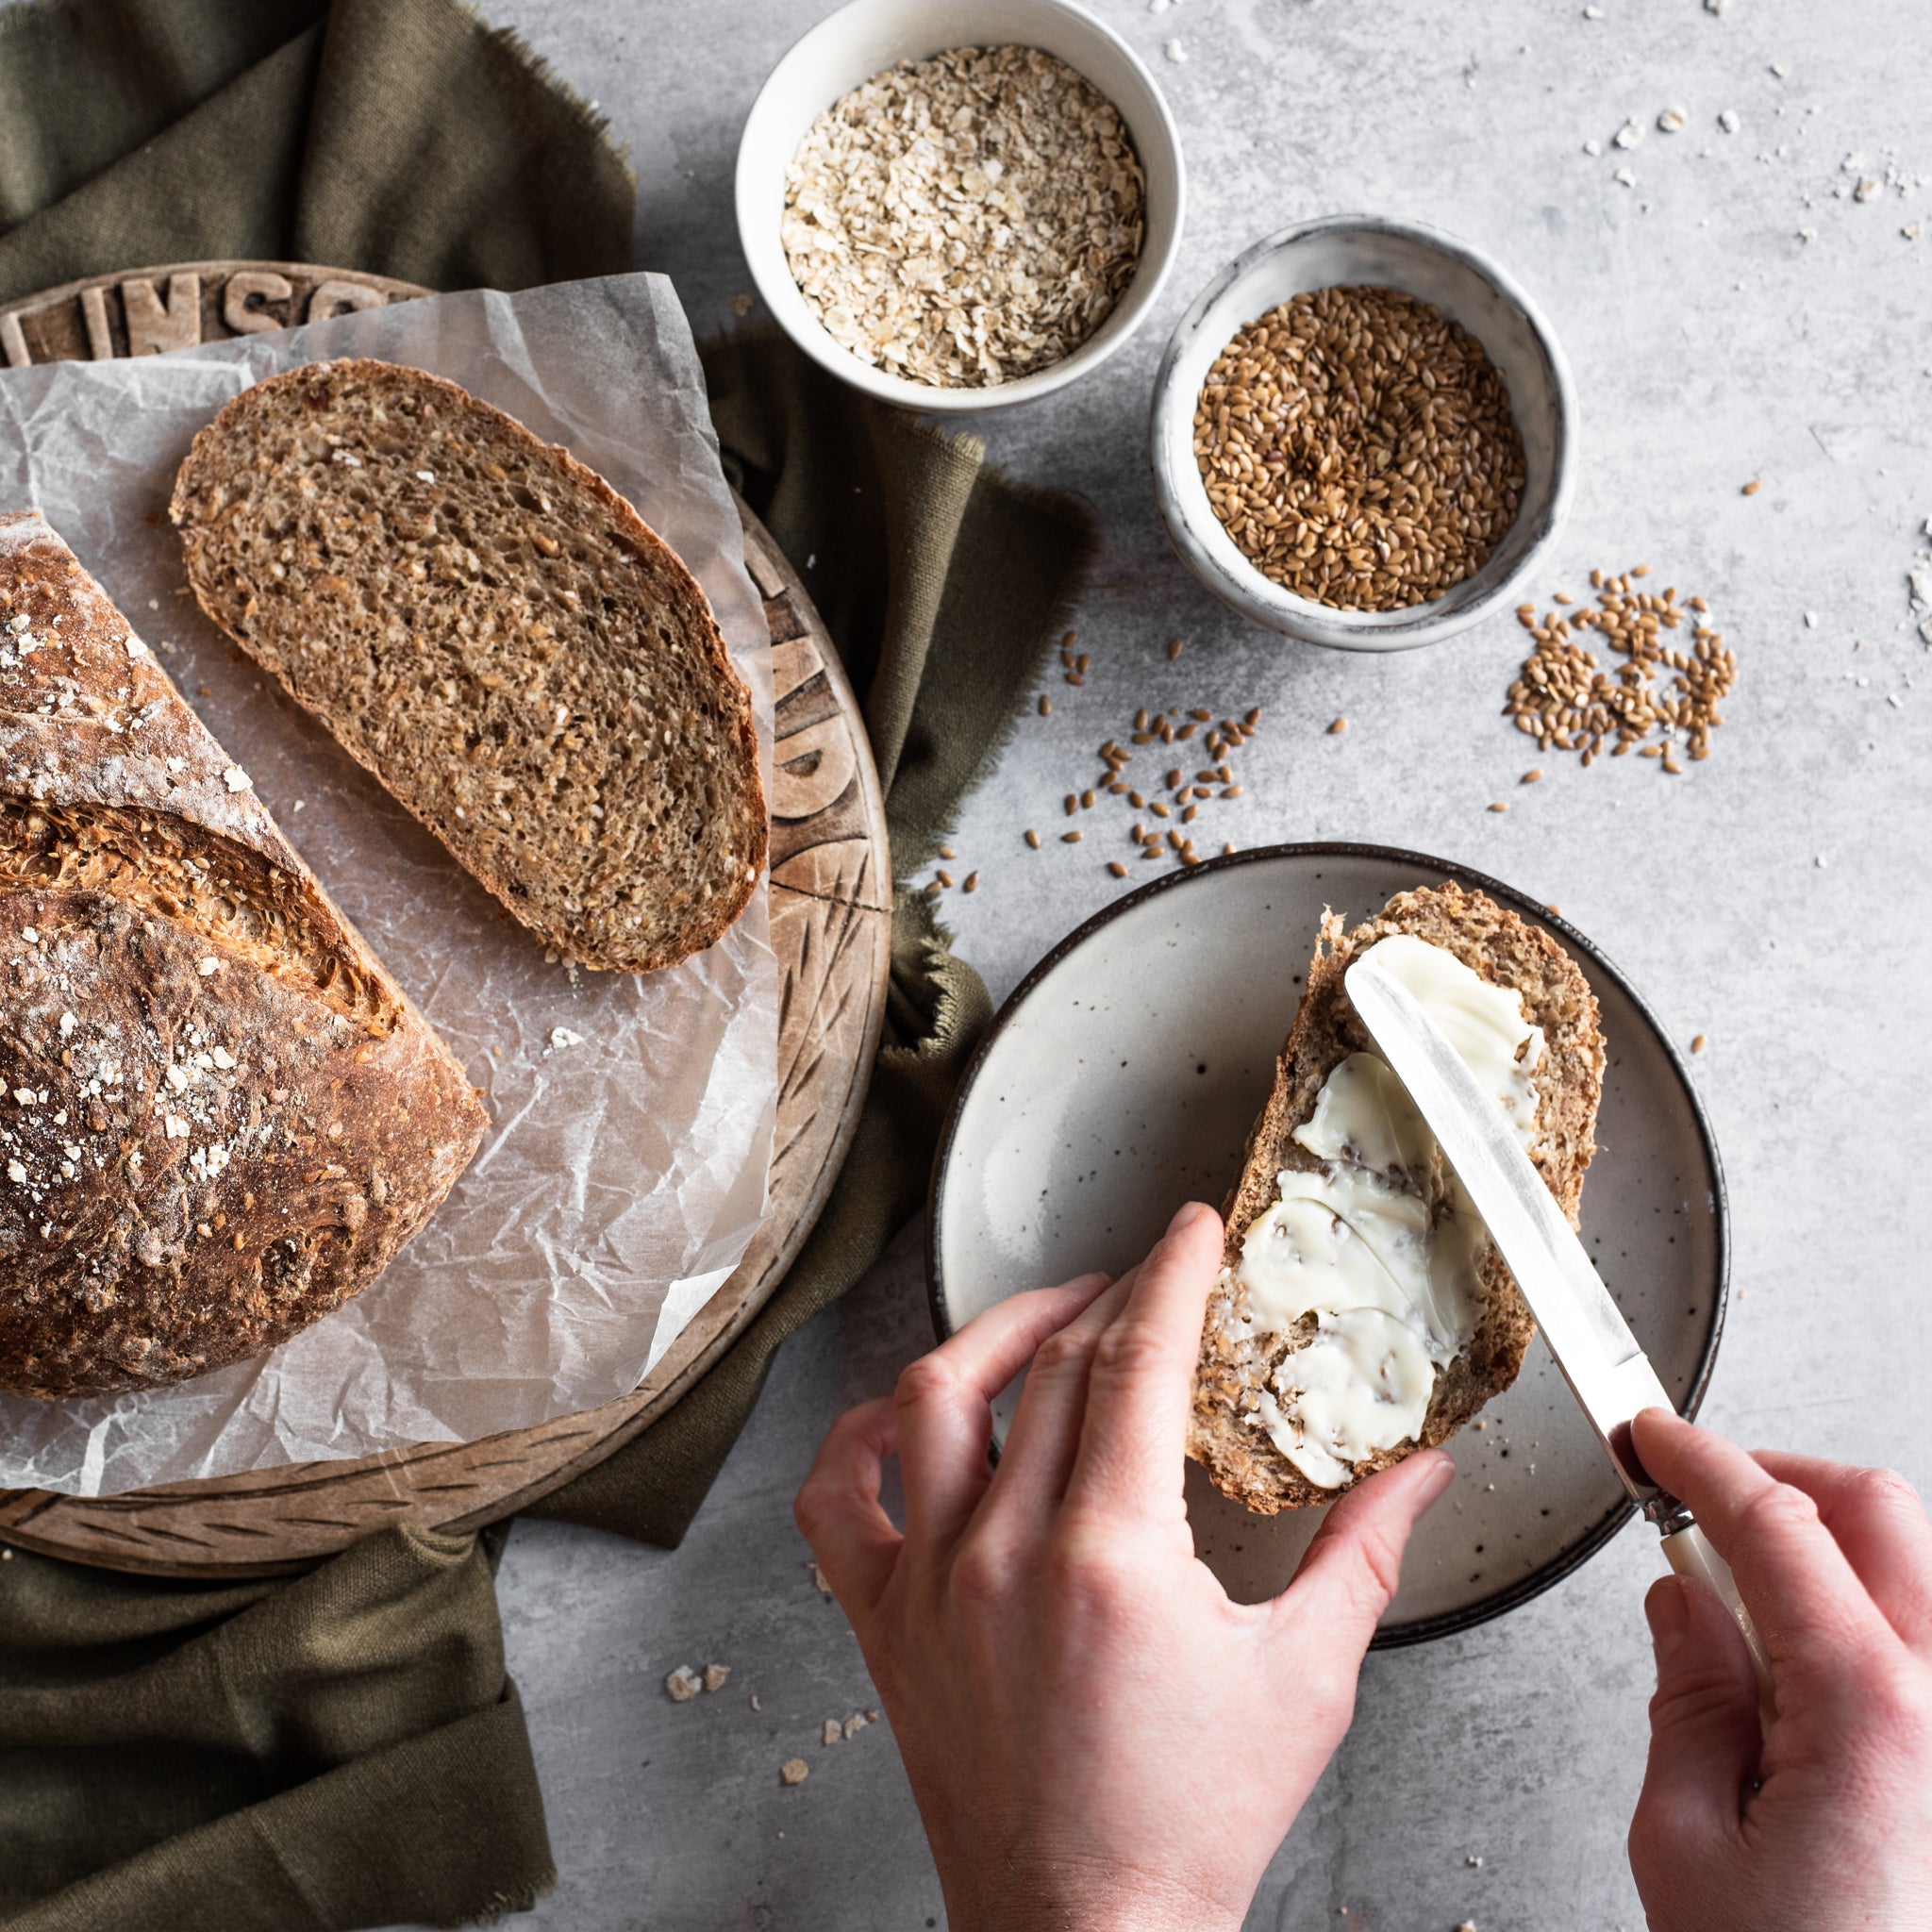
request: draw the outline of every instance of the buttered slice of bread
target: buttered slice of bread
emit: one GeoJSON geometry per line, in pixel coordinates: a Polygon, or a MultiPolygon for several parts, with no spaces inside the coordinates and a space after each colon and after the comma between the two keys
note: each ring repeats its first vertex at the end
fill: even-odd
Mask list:
{"type": "MultiPolygon", "coordinates": [[[[1208,1307],[1194,1392],[1188,1451],[1224,1492],[1259,1514],[1329,1502],[1361,1477],[1446,1438],[1515,1380],[1535,1324],[1494,1246],[1479,1243],[1469,1320],[1451,1358],[1438,1363],[1419,1432],[1329,1473],[1340,1481],[1313,1482],[1277,1445],[1269,1424],[1296,1410],[1297,1355],[1316,1341],[1318,1318],[1305,1314],[1279,1332],[1257,1324],[1240,1271],[1248,1232],[1278,1203],[1282,1174],[1322,1175],[1325,1163],[1293,1138],[1313,1119],[1325,1083],[1350,1056],[1374,1050],[1344,991],[1343,974],[1353,959],[1390,935],[1407,934],[1449,954],[1482,979],[1519,995],[1523,1019],[1544,1036],[1534,1075],[1535,1109],[1527,1151],[1573,1226],[1576,1224],[1584,1174],[1591,1158],[1605,1058],[1596,1003],[1580,971],[1551,937],[1481,893],[1450,884],[1398,894],[1374,918],[1348,931],[1332,913],[1324,917],[1304,995],[1280,1057],[1271,1095],[1251,1135],[1241,1173],[1224,1208],[1227,1235],[1222,1274],[1208,1307]]],[[[1420,1217],[1440,1228],[1452,1212],[1439,1150],[1420,1217]]]]}
{"type": "Polygon", "coordinates": [[[171,501],[195,596],[208,616],[283,683],[521,922],[570,960],[616,971],[654,971],[712,944],[745,908],[766,859],[768,825],[748,691],[735,673],[702,590],[678,558],[600,476],[459,387],[413,369],[370,359],[312,364],[258,383],[229,403],[195,439],[171,501]]]}

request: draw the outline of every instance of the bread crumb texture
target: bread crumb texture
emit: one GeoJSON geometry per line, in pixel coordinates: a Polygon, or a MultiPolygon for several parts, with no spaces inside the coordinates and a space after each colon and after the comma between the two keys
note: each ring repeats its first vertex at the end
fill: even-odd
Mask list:
{"type": "Polygon", "coordinates": [[[767,858],[767,824],[750,703],[698,584],[675,555],[600,476],[459,387],[412,369],[369,359],[310,364],[260,382],[233,400],[196,436],[171,501],[194,593],[206,614],[285,685],[521,922],[568,959],[622,972],[657,970],[712,944],[746,907],[767,858]]]}
{"type": "Polygon", "coordinates": [[[1576,1225],[1583,1177],[1594,1150],[1593,1133],[1605,1060],[1596,1003],[1580,970],[1550,936],[1480,892],[1451,883],[1397,894],[1376,917],[1346,932],[1333,913],[1325,915],[1300,1005],[1280,1056],[1271,1095],[1251,1134],[1241,1173],[1223,1210],[1227,1229],[1222,1278],[1208,1303],[1193,1395],[1188,1451],[1224,1492],[1259,1514],[1330,1502],[1365,1475],[1444,1441],[1516,1379],[1535,1326],[1526,1306],[1493,1245],[1479,1260],[1482,1315],[1467,1345],[1438,1374],[1420,1441],[1412,1440],[1355,1465],[1349,1483],[1331,1490],[1309,1483],[1246,1416],[1283,1358],[1313,1336],[1313,1317],[1305,1317],[1287,1334],[1243,1334],[1236,1315],[1243,1291],[1232,1274],[1249,1226],[1274,1203],[1283,1169],[1318,1170],[1322,1163],[1291,1140],[1292,1131],[1310,1118],[1327,1074],[1350,1054],[1374,1048],[1345,993],[1342,977],[1349,963],[1382,938],[1403,931],[1445,949],[1485,979],[1519,991],[1526,1019],[1545,1032],[1545,1054],[1537,1075],[1536,1136],[1529,1155],[1573,1225],[1576,1225]]]}
{"type": "Polygon", "coordinates": [[[0,523],[0,1390],[50,1399],[146,1389],[188,1378],[276,1345],[359,1291],[425,1223],[476,1149],[487,1119],[461,1069],[304,865],[252,790],[228,785],[232,763],[57,533],[31,513],[0,523]]]}

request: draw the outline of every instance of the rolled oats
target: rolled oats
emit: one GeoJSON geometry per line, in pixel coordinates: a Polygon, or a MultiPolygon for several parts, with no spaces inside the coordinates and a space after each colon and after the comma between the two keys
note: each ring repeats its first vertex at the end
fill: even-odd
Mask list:
{"type": "Polygon", "coordinates": [[[991,387],[1060,361],[1100,327],[1132,277],[1143,237],[1143,182],[1127,133],[1114,106],[1073,68],[1037,48],[960,48],[888,69],[846,94],[816,119],[787,170],[782,241],[794,279],[829,334],[866,364],[935,387],[991,387]]]}

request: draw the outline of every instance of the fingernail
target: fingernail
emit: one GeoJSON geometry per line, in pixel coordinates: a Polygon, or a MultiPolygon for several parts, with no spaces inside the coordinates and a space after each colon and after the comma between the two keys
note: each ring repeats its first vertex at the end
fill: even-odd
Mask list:
{"type": "Polygon", "coordinates": [[[1689,1607],[1682,1580],[1674,1575],[1658,1579],[1645,1596],[1644,1607],[1659,1666],[1667,1666],[1686,1637],[1689,1626],[1689,1607]]]}
{"type": "Polygon", "coordinates": [[[1168,1237],[1178,1235],[1213,1211],[1206,1204],[1196,1201],[1184,1204],[1176,1212],[1170,1223],[1167,1231],[1168,1237]]]}
{"type": "Polygon", "coordinates": [[[1445,1455],[1439,1455],[1424,1477],[1419,1481],[1416,1506],[1418,1516],[1433,1505],[1449,1487],[1455,1475],[1454,1460],[1445,1455]]]}

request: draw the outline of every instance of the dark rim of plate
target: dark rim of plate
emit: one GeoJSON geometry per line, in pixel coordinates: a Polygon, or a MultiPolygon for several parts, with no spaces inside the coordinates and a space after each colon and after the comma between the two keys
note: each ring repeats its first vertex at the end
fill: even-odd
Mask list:
{"type": "MultiPolygon", "coordinates": [[[[940,1265],[938,1237],[947,1169],[958,1125],[988,1055],[1014,1013],[1067,955],[1128,909],[1162,893],[1181,890],[1201,874],[1279,858],[1367,859],[1411,870],[1481,891],[1556,934],[1617,985],[1662,1047],[1696,1128],[1709,1171],[1716,1249],[1715,1280],[1710,1317],[1698,1365],[1681,1412],[1694,1418],[1706,1392],[1722,1338],[1728,1303],[1731,1240],[1727,1191],[1713,1133],[1682,1057],[1646,1001],[1598,947],[1542,903],[1486,874],[1433,856],[1370,843],[1317,841],[1257,847],[1172,872],[1117,899],[1068,934],[1031,969],[995,1015],[961,1079],[935,1156],[926,1206],[925,1267],[931,1319],[941,1341],[952,1333],[940,1265]]],[[[1557,1554],[1524,1577],[1491,1591],[1463,1608],[1378,1629],[1370,1648],[1390,1649],[1423,1642],[1474,1627],[1519,1607],[1572,1574],[1607,1543],[1636,1511],[1625,1497],[1557,1554]]]]}

